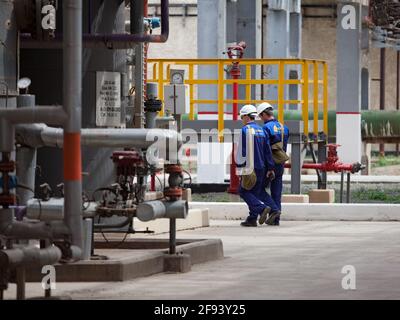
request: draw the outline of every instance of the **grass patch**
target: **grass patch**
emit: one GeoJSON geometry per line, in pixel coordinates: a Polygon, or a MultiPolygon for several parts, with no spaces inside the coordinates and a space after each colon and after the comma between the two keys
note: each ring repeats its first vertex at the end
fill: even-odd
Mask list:
{"type": "Polygon", "coordinates": [[[391,166],[396,165],[400,165],[400,157],[392,156],[387,156],[383,157],[380,157],[374,160],[372,164],[373,169],[374,168],[379,167],[391,166]]]}
{"type": "Polygon", "coordinates": [[[369,202],[390,203],[400,203],[400,194],[399,190],[387,190],[379,189],[375,190],[363,188],[360,189],[352,193],[352,200],[355,202],[369,202]]]}

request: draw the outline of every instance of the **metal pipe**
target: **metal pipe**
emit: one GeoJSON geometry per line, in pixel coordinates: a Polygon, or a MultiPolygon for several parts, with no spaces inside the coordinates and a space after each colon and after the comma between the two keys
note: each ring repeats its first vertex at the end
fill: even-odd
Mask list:
{"type": "MultiPolygon", "coordinates": [[[[136,148],[147,149],[158,141],[157,146],[161,150],[166,150],[170,144],[176,143],[178,150],[182,145],[182,136],[177,132],[173,130],[157,129],[101,129],[93,128],[81,130],[81,141],[82,145],[95,147],[136,148]]],[[[45,146],[62,148],[64,144],[63,137],[63,129],[59,128],[54,128],[44,125],[22,126],[17,126],[17,141],[31,147],[41,147],[45,146]]]]}
{"type": "Polygon", "coordinates": [[[24,267],[20,267],[16,268],[16,275],[17,293],[17,297],[16,295],[17,300],[25,300],[25,292],[26,276],[26,272],[24,267]]]}
{"type": "MultiPolygon", "coordinates": [[[[132,68],[135,87],[134,110],[134,128],[143,128],[144,100],[144,48],[143,43],[137,43],[135,46],[135,68],[132,68]]],[[[144,17],[144,1],[130,0],[130,8],[131,6],[130,15],[130,30],[132,34],[144,34],[144,25],[143,21],[144,17]]]]}
{"type": "MultiPolygon", "coordinates": [[[[400,107],[400,91],[399,87],[400,81],[400,51],[397,51],[397,58],[396,77],[396,110],[399,111],[400,107]]],[[[397,143],[396,146],[396,155],[399,156],[400,152],[399,143],[397,143]]]]}
{"type": "Polygon", "coordinates": [[[350,173],[347,173],[347,188],[346,197],[347,203],[350,203],[350,181],[351,177],[350,173]]]}
{"type": "Polygon", "coordinates": [[[13,124],[22,123],[28,124],[29,123],[46,123],[50,125],[61,125],[66,121],[67,116],[62,107],[41,106],[37,106],[32,108],[28,107],[17,109],[0,109],[0,118],[4,119],[8,121],[13,124]]]}
{"type": "Polygon", "coordinates": [[[62,254],[59,248],[54,246],[53,246],[42,249],[35,247],[25,247],[6,250],[0,251],[0,268],[12,268],[24,266],[31,267],[41,266],[46,265],[51,265],[57,262],[62,258],[62,254]]]}
{"type": "MultiPolygon", "coordinates": [[[[385,59],[386,57],[386,49],[387,48],[383,47],[380,52],[380,110],[384,110],[385,108],[385,89],[386,83],[385,79],[386,71],[385,73],[386,63],[385,59]]],[[[385,155],[385,149],[384,144],[380,144],[379,147],[381,157],[385,155]]]]}
{"type": "Polygon", "coordinates": [[[170,245],[169,254],[175,254],[176,252],[176,220],[175,218],[171,218],[170,221],[170,231],[169,229],[170,236],[169,243],[170,245]]]}
{"type": "Polygon", "coordinates": [[[140,203],[137,209],[137,218],[141,221],[148,222],[146,221],[154,220],[160,218],[186,218],[188,211],[188,205],[187,201],[181,200],[176,201],[151,201],[140,203]]]}
{"type": "Polygon", "coordinates": [[[14,219],[14,210],[10,208],[6,209],[2,209],[0,217],[0,234],[7,238],[16,239],[64,239],[68,236],[70,232],[68,227],[64,223],[56,222],[51,223],[39,222],[32,222],[32,223],[16,221],[14,219]]]}
{"type": "Polygon", "coordinates": [[[340,191],[340,203],[343,203],[343,198],[344,182],[344,173],[342,170],[341,175],[340,191]]]}
{"type": "Polygon", "coordinates": [[[64,221],[71,233],[71,244],[83,249],[84,242],[83,238],[82,203],[82,182],[81,135],[81,115],[82,93],[82,0],[70,0],[63,2],[63,104],[68,118],[65,123],[64,128],[64,146],[63,151],[64,159],[64,178],[65,210],[64,221]]]}
{"type": "MultiPolygon", "coordinates": [[[[82,37],[84,48],[97,48],[120,49],[125,49],[134,48],[137,43],[149,42],[156,43],[163,43],[168,40],[169,32],[169,0],[161,0],[161,34],[148,34],[144,33],[134,34],[84,34],[82,37]]],[[[22,48],[47,48],[52,49],[61,47],[63,39],[63,36],[57,35],[55,39],[48,41],[38,41],[33,39],[30,34],[21,34],[21,44],[22,48]]],[[[144,1],[133,1],[139,3],[144,1]]],[[[63,12],[65,18],[65,12],[63,12]]]]}
{"type": "MultiPolygon", "coordinates": [[[[23,146],[17,147],[16,156],[16,169],[18,180],[18,184],[22,186],[17,189],[18,203],[21,206],[26,206],[29,199],[32,199],[34,196],[37,153],[36,148],[28,148],[23,146]]],[[[35,107],[35,95],[22,94],[17,97],[17,108],[35,107]]]]}

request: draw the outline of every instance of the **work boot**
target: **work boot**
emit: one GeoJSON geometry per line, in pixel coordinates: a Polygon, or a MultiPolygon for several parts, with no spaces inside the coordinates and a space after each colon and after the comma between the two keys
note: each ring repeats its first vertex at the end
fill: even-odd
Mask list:
{"type": "Polygon", "coordinates": [[[246,219],[245,221],[241,222],[241,226],[246,227],[257,227],[257,221],[255,220],[248,220],[246,219]]]}
{"type": "MultiPolygon", "coordinates": [[[[277,210],[279,211],[276,211],[271,213],[266,221],[266,224],[269,225],[274,225],[274,223],[275,223],[278,218],[279,220],[279,218],[281,214],[281,211],[277,210]]],[[[279,221],[278,219],[278,223],[279,221]]]]}
{"type": "Polygon", "coordinates": [[[258,221],[260,225],[264,224],[268,217],[269,212],[270,214],[271,208],[267,206],[260,215],[259,219],[258,221]]]}

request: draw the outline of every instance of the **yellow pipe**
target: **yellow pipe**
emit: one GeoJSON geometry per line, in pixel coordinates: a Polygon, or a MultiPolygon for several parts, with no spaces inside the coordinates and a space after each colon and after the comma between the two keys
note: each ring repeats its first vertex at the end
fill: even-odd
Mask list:
{"type": "Polygon", "coordinates": [[[308,138],[309,128],[308,110],[309,106],[309,88],[308,73],[309,66],[307,60],[303,65],[302,75],[303,81],[303,88],[302,92],[303,98],[302,96],[303,102],[302,111],[304,127],[304,133],[308,138]]]}
{"type": "Polygon", "coordinates": [[[314,87],[313,91],[314,95],[313,112],[314,113],[313,128],[313,132],[316,137],[318,136],[318,121],[319,101],[319,86],[318,81],[319,77],[318,66],[317,62],[313,62],[314,70],[314,87]]]}
{"type": "MultiPolygon", "coordinates": [[[[194,88],[193,84],[190,83],[189,85],[190,89],[190,111],[189,118],[190,120],[194,120],[194,102],[193,104],[194,96],[194,91],[193,93],[194,88]]],[[[194,66],[193,64],[189,64],[189,80],[190,82],[193,80],[194,74],[194,66]]]]}
{"type": "Polygon", "coordinates": [[[224,78],[224,64],[221,62],[219,62],[218,67],[218,131],[219,141],[222,142],[224,141],[224,137],[223,133],[224,127],[224,102],[223,104],[224,96],[224,86],[223,82],[224,78]]]}
{"type": "Polygon", "coordinates": [[[171,64],[167,64],[166,71],[167,75],[166,73],[166,82],[170,82],[170,70],[171,64]]]}
{"type": "Polygon", "coordinates": [[[159,98],[162,102],[162,109],[160,112],[160,116],[164,116],[164,89],[163,85],[164,76],[163,69],[164,65],[162,61],[159,61],[158,70],[159,68],[158,75],[158,86],[159,98]]]}
{"type": "Polygon", "coordinates": [[[285,70],[285,65],[283,61],[280,61],[279,66],[279,76],[278,95],[278,121],[283,124],[284,122],[284,90],[285,70]]]}
{"type": "Polygon", "coordinates": [[[323,100],[323,114],[324,128],[324,132],[327,137],[328,133],[328,68],[327,63],[324,62],[323,65],[324,71],[323,100]]]}
{"type": "MultiPolygon", "coordinates": [[[[246,65],[246,80],[250,81],[246,84],[246,98],[247,100],[251,100],[251,65],[246,65]]],[[[239,83],[241,82],[238,82],[236,79],[237,83],[239,83]]]]}

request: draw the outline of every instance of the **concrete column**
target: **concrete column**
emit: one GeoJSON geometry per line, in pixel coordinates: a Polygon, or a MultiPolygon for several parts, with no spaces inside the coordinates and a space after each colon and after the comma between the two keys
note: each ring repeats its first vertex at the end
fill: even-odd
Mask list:
{"type": "Polygon", "coordinates": [[[227,0],[226,15],[226,39],[227,43],[230,43],[237,42],[237,1],[233,0],[227,0]]]}
{"type": "MultiPolygon", "coordinates": [[[[290,49],[290,14],[289,1],[268,0],[268,6],[266,24],[266,34],[265,47],[266,51],[265,54],[266,58],[285,58],[289,57],[290,49]]],[[[264,97],[269,100],[277,100],[278,96],[278,85],[266,85],[264,92],[264,97]]],[[[278,68],[275,66],[268,66],[266,71],[268,79],[278,79],[278,68]]]]}
{"type": "Polygon", "coordinates": [[[341,0],[338,5],[337,40],[337,132],[337,143],[341,145],[338,151],[341,162],[361,162],[361,117],[360,113],[361,105],[361,31],[362,27],[361,20],[361,8],[360,4],[341,0]]]}
{"type": "MultiPolygon", "coordinates": [[[[289,43],[289,51],[290,57],[295,58],[301,58],[302,40],[302,25],[301,4],[301,0],[294,0],[291,2],[290,13],[289,43]]],[[[289,85],[288,87],[289,93],[288,91],[289,100],[298,100],[300,96],[301,86],[297,85],[289,85]]],[[[300,75],[300,66],[294,66],[289,69],[289,79],[299,79],[300,75]]],[[[299,110],[300,108],[299,104],[290,104],[289,107],[290,110],[299,110]]]]}
{"type": "MultiPolygon", "coordinates": [[[[198,58],[203,58],[207,59],[216,58],[224,58],[223,52],[226,50],[226,9],[227,5],[226,0],[198,0],[198,58]]],[[[216,85],[201,85],[198,89],[198,99],[208,99],[217,100],[218,96],[218,89],[216,85]]],[[[218,70],[217,66],[201,66],[198,70],[198,79],[218,79],[218,70]]],[[[198,106],[198,112],[201,113],[217,112],[218,108],[217,104],[202,104],[198,106]]]]}
{"type": "MultiPolygon", "coordinates": [[[[262,0],[255,0],[251,1],[245,0],[237,0],[237,42],[241,41],[245,41],[247,45],[244,56],[246,58],[251,58],[258,59],[262,57],[262,0]]],[[[261,99],[261,86],[253,86],[251,95],[253,99],[261,99]]],[[[254,78],[261,79],[261,67],[252,67],[251,71],[253,80],[254,78]]],[[[239,99],[245,99],[246,95],[246,91],[245,86],[239,86],[239,99]]],[[[244,66],[242,69],[242,79],[246,76],[244,66]]]]}

